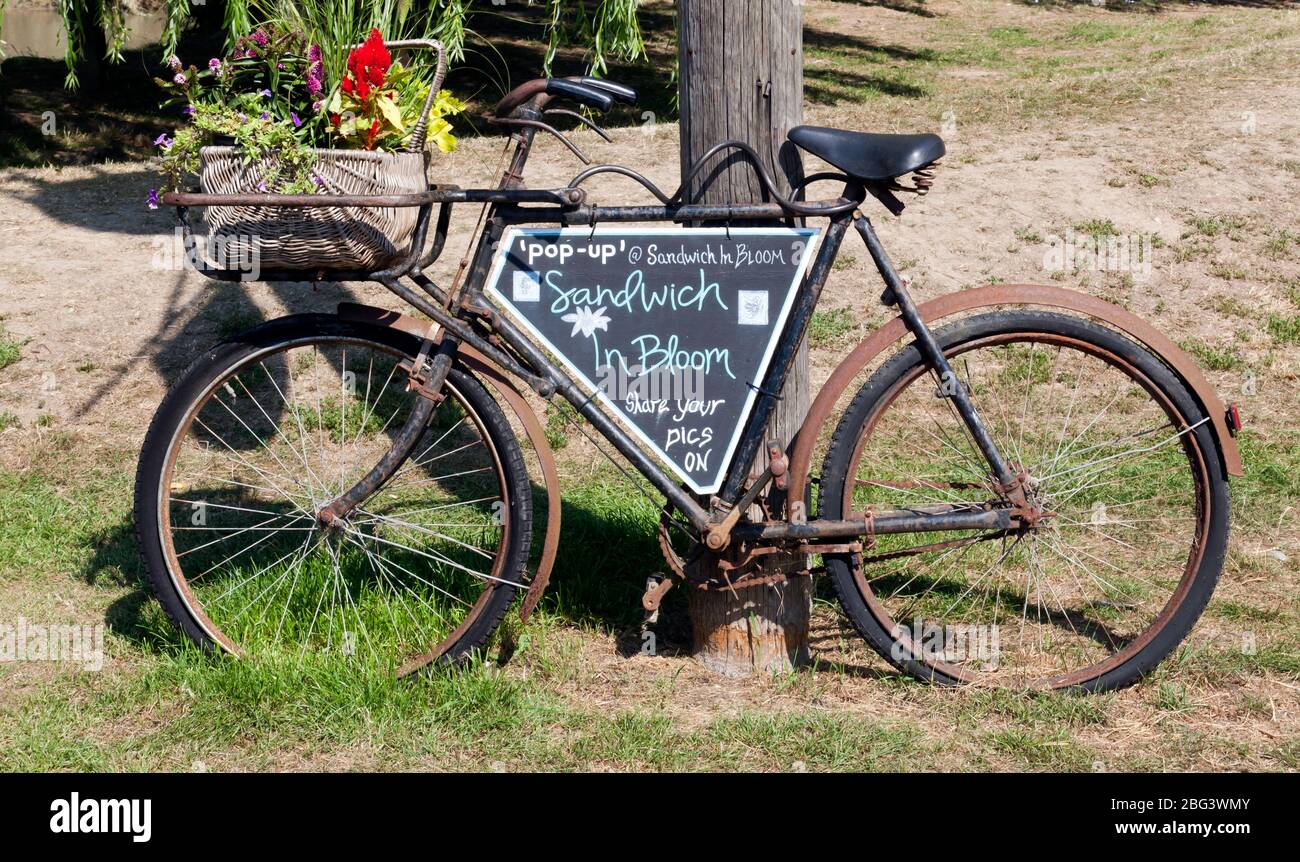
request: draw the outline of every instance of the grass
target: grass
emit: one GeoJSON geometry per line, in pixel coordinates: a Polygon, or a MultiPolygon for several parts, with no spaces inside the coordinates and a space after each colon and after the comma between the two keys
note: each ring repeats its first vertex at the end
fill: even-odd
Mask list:
{"type": "Polygon", "coordinates": [[[1277,259],[1288,257],[1293,245],[1300,244],[1300,235],[1285,228],[1280,230],[1265,243],[1263,250],[1264,254],[1270,258],[1277,259]]]}
{"type": "Polygon", "coordinates": [[[814,348],[844,347],[846,338],[858,329],[859,325],[852,309],[845,308],[815,311],[808,327],[808,342],[814,348]]]}
{"type": "Polygon", "coordinates": [[[1241,369],[1245,366],[1245,360],[1235,348],[1209,344],[1199,341],[1184,341],[1179,345],[1194,357],[1201,366],[1212,371],[1229,371],[1241,369]]]}
{"type": "Polygon", "coordinates": [[[1227,281],[1239,280],[1247,277],[1247,269],[1241,264],[1224,261],[1215,261],[1210,268],[1210,274],[1227,281]]]}
{"type": "Polygon", "coordinates": [[[1251,312],[1236,296],[1220,294],[1211,298],[1210,304],[1214,311],[1225,317],[1236,317],[1245,318],[1250,316],[1251,312]]]}
{"type": "MultiPolygon", "coordinates": [[[[900,677],[864,651],[859,670],[845,667],[734,684],[702,675],[672,653],[685,645],[683,591],[670,592],[658,631],[666,658],[620,657],[621,639],[639,633],[645,578],[663,570],[653,532],[658,508],[577,444],[559,453],[567,481],[563,539],[552,588],[526,629],[511,623],[518,647],[505,664],[496,645],[473,667],[399,683],[370,667],[338,658],[304,664],[212,659],[186,646],[142,587],[129,510],[134,451],[58,427],[18,433],[16,415],[0,410],[4,529],[0,531],[0,602],[11,615],[108,623],[109,666],[100,674],[0,664],[0,769],[752,769],[787,771],[910,769],[1300,769],[1300,743],[1284,715],[1277,734],[1256,734],[1253,724],[1277,721],[1269,701],[1300,682],[1292,508],[1300,495],[1300,436],[1277,423],[1246,428],[1240,439],[1249,474],[1233,481],[1233,552],[1219,590],[1192,638],[1147,683],[1120,694],[1095,697],[1009,692],[934,690],[900,677]],[[1261,547],[1285,547],[1289,562],[1255,552],[1261,547]],[[1223,710],[1249,709],[1249,723],[1223,710]]],[[[884,117],[899,130],[929,128],[951,110],[963,134],[982,124],[1105,121],[1147,116],[1164,93],[1212,79],[1228,54],[1258,41],[1260,54],[1241,54],[1261,77],[1286,61],[1269,41],[1294,38],[1300,27],[1271,13],[1218,12],[1202,18],[1064,9],[995,28],[980,14],[927,17],[925,36],[830,32],[811,6],[807,19],[808,94],[814,104],[863,108],[863,123],[884,117]]],[[[1246,237],[1246,216],[1197,216],[1177,252],[1206,272],[1224,243],[1246,237]]],[[[1256,365],[1251,346],[1194,341],[1184,345],[1206,369],[1222,372],[1256,365]]],[[[849,308],[818,312],[809,334],[815,349],[833,351],[859,326],[849,308]]],[[[1280,375],[1290,375],[1300,316],[1276,313],[1264,319],[1280,375]]],[[[88,137],[42,142],[18,159],[36,164],[94,150],[88,137]]],[[[1284,231],[1260,238],[1262,253],[1294,281],[1295,239],[1284,231]]],[[[1238,323],[1260,315],[1253,302],[1216,296],[1206,309],[1238,323]]],[[[1174,167],[1125,175],[1143,190],[1180,182],[1174,167]]],[[[1269,408],[1289,416],[1286,378],[1260,390],[1269,408]]],[[[562,405],[545,417],[552,444],[570,443],[562,405]]],[[[1078,232],[1103,238],[1119,232],[1109,218],[1075,224],[1078,232]]],[[[211,324],[228,336],[260,320],[233,316],[211,324]]],[[[87,355],[76,368],[85,374],[113,363],[87,355]]],[[[1037,230],[1014,230],[1021,243],[1041,243],[1037,230]]],[[[324,423],[344,431],[344,421],[325,405],[324,423]]],[[[134,158],[133,142],[124,137],[121,152],[134,158]]],[[[1300,313],[1300,285],[1288,294],[1300,313]]],[[[2,134],[0,146],[27,145],[2,134]]],[[[1300,161],[1281,166],[1300,177],[1300,161]]]]}
{"type": "Polygon", "coordinates": [[[21,344],[10,336],[4,326],[0,324],[0,371],[19,361],[21,357],[21,344]]]}
{"type": "MultiPolygon", "coordinates": [[[[762,706],[741,694],[734,710],[683,723],[676,709],[681,681],[681,660],[645,660],[614,677],[637,681],[642,695],[619,696],[617,709],[595,708],[585,691],[607,691],[610,670],[592,670],[580,651],[590,632],[611,635],[636,624],[640,583],[656,566],[653,533],[656,507],[621,484],[595,481],[568,489],[565,534],[553,589],[507,665],[497,668],[495,647],[475,666],[399,683],[367,663],[337,657],[299,663],[268,659],[236,660],[206,656],[184,642],[141,588],[129,515],[130,451],[98,455],[89,467],[73,467],[64,456],[82,445],[72,436],[54,439],[26,471],[0,470],[0,492],[12,513],[0,538],[0,586],[25,581],[73,599],[79,607],[107,607],[109,668],[98,675],[61,670],[0,701],[0,770],[51,770],[350,768],[705,770],[811,771],[929,769],[960,762],[1004,768],[1087,771],[1115,759],[1108,743],[1114,720],[1132,707],[1130,695],[1083,697],[1051,693],[934,690],[906,681],[887,683],[875,695],[918,700],[944,716],[933,725],[900,715],[882,718],[818,705],[839,685],[833,670],[799,675],[775,687],[781,704],[762,706]]],[[[1203,684],[1232,685],[1258,673],[1300,678],[1300,667],[1279,637],[1294,624],[1293,613],[1270,613],[1254,604],[1215,601],[1222,617],[1248,621],[1260,633],[1261,647],[1252,654],[1225,645],[1179,652],[1164,680],[1138,690],[1168,720],[1196,725],[1203,684]]],[[[1266,494],[1270,512],[1297,491],[1289,440],[1267,445],[1251,440],[1248,463],[1277,463],[1243,483],[1246,496],[1266,494]]],[[[1200,754],[1173,746],[1157,762],[1166,766],[1200,754]]],[[[34,619],[50,612],[37,606],[10,609],[34,619]]],[[[1288,753],[1275,747],[1260,755],[1279,765],[1288,753]]],[[[26,671],[6,665],[0,675],[17,682],[26,671]]]]}
{"type": "Polygon", "coordinates": [[[1219,216],[1202,216],[1192,218],[1190,223],[1195,232],[1203,236],[1212,237],[1223,235],[1235,240],[1241,238],[1241,231],[1246,227],[1246,221],[1243,217],[1223,215],[1219,216]]]}
{"type": "MultiPolygon", "coordinates": [[[[644,548],[616,542],[593,545],[571,535],[557,595],[521,641],[510,666],[532,674],[504,673],[485,660],[457,672],[430,672],[414,680],[398,681],[365,662],[327,657],[303,662],[212,657],[185,643],[140,588],[126,509],[130,482],[120,470],[96,470],[67,487],[25,472],[0,471],[0,490],[15,513],[0,539],[0,584],[38,572],[65,572],[60,592],[101,596],[113,605],[106,645],[110,658],[128,663],[125,672],[82,673],[61,670],[19,700],[0,699],[0,770],[223,769],[237,763],[259,769],[292,762],[328,768],[335,751],[352,748],[361,768],[416,768],[433,764],[456,769],[681,769],[864,770],[911,768],[928,764],[924,731],[910,723],[796,709],[744,711],[696,725],[682,725],[653,703],[608,712],[562,694],[577,661],[567,650],[555,605],[590,603],[572,579],[595,582],[618,561],[652,550],[653,506],[629,505],[625,490],[612,487],[583,488],[574,507],[625,522],[647,540],[644,548]]],[[[6,664],[0,675],[13,682],[23,669],[6,664]]]]}
{"type": "Polygon", "coordinates": [[[1120,233],[1111,219],[1091,219],[1074,224],[1073,228],[1075,232],[1089,236],[1095,239],[1102,239],[1112,236],[1116,236],[1120,233]]]}
{"type": "Polygon", "coordinates": [[[1286,316],[1275,314],[1270,314],[1267,321],[1267,329],[1274,341],[1280,344],[1300,344],[1300,315],[1286,316]]]}
{"type": "Polygon", "coordinates": [[[1066,730],[1028,731],[1017,729],[1008,729],[994,732],[986,736],[988,744],[995,750],[1007,755],[1017,764],[1034,769],[1046,769],[1054,771],[1090,771],[1098,758],[1097,754],[1078,745],[1066,730]]]}
{"type": "Polygon", "coordinates": [[[571,404],[560,397],[549,400],[546,409],[544,431],[547,442],[556,452],[563,449],[569,444],[569,432],[573,423],[583,421],[571,404]]]}

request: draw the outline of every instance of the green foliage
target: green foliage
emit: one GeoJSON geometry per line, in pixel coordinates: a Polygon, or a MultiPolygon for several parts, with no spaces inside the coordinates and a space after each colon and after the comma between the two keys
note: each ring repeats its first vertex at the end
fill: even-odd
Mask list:
{"type": "MultiPolygon", "coordinates": [[[[315,40],[328,35],[310,35],[295,12],[286,18],[261,24],[250,33],[239,36],[225,58],[209,60],[207,68],[185,67],[176,56],[168,57],[171,80],[154,79],[169,95],[166,105],[184,105],[192,123],[177,131],[174,138],[158,137],[165,191],[181,188],[187,175],[199,170],[199,151],[215,137],[231,139],[243,158],[258,165],[263,191],[304,194],[316,192],[321,183],[315,172],[317,158],[312,147],[338,146],[393,150],[403,147],[426,101],[430,85],[419,72],[392,61],[377,30],[373,30],[366,52],[354,52],[378,64],[363,75],[365,82],[359,85],[354,72],[341,79],[327,78],[324,48],[315,40]]],[[[456,144],[446,117],[463,110],[464,105],[443,90],[436,101],[427,133],[442,151],[449,152],[456,144]]],[[[352,45],[351,36],[344,37],[343,45],[352,45]]]]}
{"type": "MultiPolygon", "coordinates": [[[[361,41],[372,27],[378,27],[387,38],[434,37],[444,42],[451,62],[462,62],[475,15],[501,13],[491,0],[447,0],[419,5],[406,0],[302,0],[226,0],[222,19],[229,47],[258,22],[277,18],[301,21],[310,35],[338,37],[318,40],[320,44],[342,47],[327,57],[327,70],[336,81],[341,74],[347,48],[361,41]]],[[[589,71],[603,75],[608,58],[633,60],[647,56],[637,14],[637,0],[528,0],[546,4],[548,15],[548,44],[544,69],[548,74],[558,49],[570,45],[585,45],[589,71]]],[[[108,50],[104,59],[120,64],[127,31],[125,0],[60,0],[59,6],[67,35],[65,57],[67,68],[66,87],[78,88],[77,64],[86,58],[90,45],[88,37],[97,27],[107,32],[108,50]]],[[[199,4],[194,0],[166,0],[166,22],[162,37],[164,57],[174,54],[185,30],[192,25],[199,4]]]]}
{"type": "Polygon", "coordinates": [[[1244,367],[1244,360],[1234,348],[1207,344],[1202,342],[1189,340],[1184,342],[1180,346],[1194,357],[1201,366],[1213,371],[1230,371],[1244,367]]]}
{"type": "Polygon", "coordinates": [[[161,135],[156,142],[163,150],[161,161],[165,191],[180,188],[186,175],[199,169],[199,150],[215,136],[230,137],[248,160],[258,162],[265,192],[308,193],[315,191],[313,144],[321,144],[329,132],[322,110],[322,86],[316,53],[302,32],[270,23],[240,37],[225,58],[212,58],[204,70],[192,65],[185,67],[175,55],[168,58],[171,80],[154,79],[167,95],[166,105],[184,105],[192,123],[178,130],[173,139],[161,135]]]}
{"type": "Polygon", "coordinates": [[[124,3],[120,0],[89,0],[83,3],[72,0],[59,0],[59,10],[63,20],[65,35],[65,62],[67,69],[65,84],[69,89],[75,89],[80,85],[76,72],[76,64],[86,55],[88,34],[98,29],[105,33],[107,49],[104,58],[112,63],[122,63],[124,58],[122,52],[127,34],[124,3]]]}
{"type": "Polygon", "coordinates": [[[4,327],[0,324],[0,369],[3,369],[16,362],[20,359],[21,355],[20,344],[9,336],[4,327]]]}
{"type": "Polygon", "coordinates": [[[858,324],[851,309],[838,308],[822,311],[815,311],[808,328],[808,340],[810,345],[816,348],[836,346],[844,346],[843,343],[850,334],[857,330],[858,324]]]}
{"type": "Polygon", "coordinates": [[[545,435],[548,443],[553,450],[561,450],[565,448],[569,441],[568,431],[571,424],[583,421],[579,415],[570,403],[560,398],[554,398],[547,404],[546,413],[545,435]]]}
{"type": "Polygon", "coordinates": [[[1300,315],[1287,317],[1283,315],[1270,314],[1267,323],[1268,331],[1275,341],[1282,344],[1300,344],[1300,315]]]}
{"type": "Polygon", "coordinates": [[[1110,236],[1115,236],[1120,233],[1111,219],[1099,219],[1093,218],[1073,225],[1074,230],[1078,233],[1087,235],[1097,239],[1103,239],[1110,236]]]}
{"type": "MultiPolygon", "coordinates": [[[[558,49],[567,44],[577,43],[589,46],[587,54],[589,71],[597,76],[607,72],[606,60],[610,57],[625,60],[633,60],[645,57],[645,46],[637,18],[637,0],[604,0],[591,4],[584,0],[546,0],[549,6],[550,37],[543,70],[548,74],[558,49]]],[[[448,8],[469,5],[465,3],[448,3],[448,8]]]]}

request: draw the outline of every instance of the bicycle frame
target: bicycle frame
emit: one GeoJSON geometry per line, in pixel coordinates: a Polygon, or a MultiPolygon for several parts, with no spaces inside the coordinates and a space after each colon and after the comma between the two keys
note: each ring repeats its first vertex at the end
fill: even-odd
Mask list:
{"type": "MultiPolygon", "coordinates": [[[[835,173],[810,175],[795,190],[828,178],[845,182],[838,199],[808,202],[782,198],[750,146],[730,140],[713,147],[693,166],[674,195],[667,196],[634,170],[612,164],[587,168],[562,189],[529,190],[518,187],[537,129],[547,127],[535,119],[538,103],[517,109],[513,156],[496,190],[433,186],[427,193],[383,196],[330,196],[330,206],[418,206],[421,212],[408,258],[382,272],[317,272],[317,279],[376,281],[435,321],[439,328],[411,369],[412,383],[434,402],[459,345],[524,382],[543,397],[562,396],[701,533],[710,551],[723,551],[733,540],[798,545],[808,550],[874,534],[956,531],[1012,531],[1033,523],[1035,517],[1026,500],[1023,471],[1003,458],[963,385],[959,383],[920,310],[895,270],[872,225],[858,208],[869,194],[880,198],[885,191],[835,173]],[[729,223],[734,220],[786,222],[805,217],[826,217],[829,221],[816,257],[798,291],[718,494],[704,503],[685,490],[635,439],[485,295],[483,288],[500,240],[509,227],[527,225],[590,226],[628,222],[729,223]],[[745,488],[750,467],[763,444],[767,425],[849,226],[860,235],[885,286],[881,301],[893,308],[966,427],[989,468],[990,492],[1003,504],[987,507],[939,506],[898,511],[871,511],[841,520],[808,520],[800,499],[807,487],[801,474],[789,486],[798,494],[785,520],[739,524],[741,515],[773,479],[770,469],[745,488]],[[684,191],[708,161],[725,150],[739,150],[775,202],[751,204],[694,204],[682,202],[684,191]],[[443,291],[423,272],[443,251],[452,203],[481,203],[489,210],[460,289],[443,291]],[[604,171],[636,180],[660,200],[659,206],[588,207],[581,182],[604,171]],[[434,203],[440,206],[432,244],[425,250],[434,203]],[[401,282],[408,278],[420,291],[401,282]]],[[[412,426],[399,432],[389,453],[369,475],[324,509],[324,517],[341,516],[378,489],[404,460],[420,429],[412,426]]],[[[320,206],[320,196],[172,194],[163,200],[175,205],[188,234],[186,207],[211,205],[320,206]]],[[[1192,383],[1209,409],[1221,404],[1190,361],[1170,346],[1159,352],[1192,383]]],[[[241,275],[208,266],[201,268],[208,276],[232,281],[241,275]]],[[[302,273],[262,272],[264,280],[302,280],[302,273]]],[[[408,424],[422,426],[433,404],[413,412],[408,424]]],[[[1227,445],[1230,472],[1240,465],[1235,446],[1227,445]]],[[[774,441],[783,454],[793,441],[774,441]]]]}
{"type": "MultiPolygon", "coordinates": [[[[431,342],[411,371],[413,384],[435,400],[458,344],[464,343],[547,398],[559,393],[657,489],[718,552],[729,545],[733,536],[748,541],[818,543],[878,533],[1016,529],[1025,499],[1016,475],[999,453],[962,385],[949,387],[950,396],[990,467],[995,489],[1012,504],[1005,508],[875,512],[841,521],[806,521],[801,510],[782,522],[738,524],[740,510],[746,509],[771,478],[770,471],[745,489],[749,468],[763,443],[767,425],[848,228],[852,225],[863,239],[886,287],[881,301],[896,307],[939,380],[956,379],[859,205],[874,191],[845,176],[820,174],[807,178],[802,185],[825,179],[842,179],[846,185],[838,200],[795,203],[781,198],[750,147],[738,141],[723,142],[709,151],[688,174],[677,194],[667,198],[642,176],[620,166],[598,166],[584,171],[564,190],[530,190],[511,187],[521,177],[536,129],[530,126],[514,133],[515,153],[498,189],[467,190],[432,186],[428,193],[384,196],[330,196],[331,206],[419,206],[420,210],[411,252],[405,260],[382,272],[318,272],[318,278],[377,281],[440,325],[436,356],[430,356],[431,342]],[[808,216],[830,219],[816,258],[801,284],[718,494],[704,506],[643,450],[637,441],[484,294],[483,287],[498,244],[507,228],[524,224],[595,225],[599,223],[785,221],[808,216]],[[778,203],[721,205],[680,203],[682,191],[710,158],[727,149],[741,150],[778,203]],[[441,254],[453,203],[482,203],[490,209],[471,259],[467,279],[454,296],[438,287],[422,270],[441,254]],[[632,177],[657,194],[662,206],[587,207],[579,182],[603,170],[632,177]],[[441,206],[431,247],[424,253],[434,203],[441,206]],[[403,276],[416,284],[423,294],[402,283],[403,276]]],[[[368,475],[321,511],[322,520],[342,517],[376,491],[406,459],[433,404],[414,412],[388,452],[368,475]]],[[[163,200],[176,205],[189,239],[188,206],[226,205],[321,206],[319,196],[171,194],[163,200]]],[[[241,274],[206,265],[199,269],[214,279],[236,280],[241,274]]],[[[301,280],[302,273],[262,271],[262,280],[301,280]]],[[[776,441],[782,452],[790,441],[776,441]]]]}
{"type": "MultiPolygon", "coordinates": [[[[574,206],[524,207],[521,202],[494,203],[478,242],[466,285],[458,297],[445,296],[420,272],[414,280],[449,308],[456,301],[465,313],[485,318],[494,334],[526,361],[528,371],[550,384],[698,530],[710,531],[709,546],[718,551],[730,542],[730,527],[716,530],[727,512],[741,507],[744,481],[765,437],[765,431],[850,223],[860,233],[887,288],[881,301],[897,306],[940,381],[956,378],[879,241],[869,220],[857,209],[869,190],[846,176],[844,191],[837,201],[796,205],[782,199],[751,147],[730,140],[714,147],[687,172],[677,193],[668,199],[638,173],[618,166],[597,166],[581,173],[570,185],[570,189],[604,169],[638,181],[663,201],[663,206],[595,207],[574,206]],[[722,487],[707,509],[685,490],[559,366],[489,300],[482,290],[496,249],[507,227],[529,224],[586,225],[626,222],[700,222],[739,219],[790,220],[794,214],[817,214],[825,212],[830,221],[813,264],[798,292],[726,473],[722,487]],[[707,205],[677,203],[692,180],[714,155],[728,148],[739,149],[754,167],[762,185],[780,202],[775,204],[707,205]]],[[[745,537],[767,541],[797,540],[802,542],[839,539],[867,533],[1013,528],[1016,523],[1010,510],[981,511],[881,512],[842,522],[785,523],[763,526],[745,537]]],[[[1016,476],[999,453],[963,386],[950,387],[955,406],[987,461],[1000,490],[1010,491],[1013,503],[1026,505],[1016,476]]],[[[532,121],[514,133],[515,151],[499,187],[503,195],[512,195],[511,185],[521,179],[537,128],[532,121]]],[[[768,482],[769,473],[755,482],[751,494],[768,482]]],[[[804,185],[829,176],[817,175],[804,180],[804,185]]],[[[481,351],[485,345],[476,339],[468,341],[481,351]]],[[[777,441],[783,451],[788,441],[777,441]]]]}
{"type": "MultiPolygon", "coordinates": [[[[719,216],[719,210],[748,215],[752,208],[685,205],[677,208],[615,207],[591,211],[550,208],[499,207],[490,217],[479,242],[460,307],[488,318],[493,331],[529,364],[531,372],[555,384],[555,389],[698,529],[705,529],[717,520],[714,512],[734,508],[740,501],[750,466],[764,440],[766,427],[849,225],[854,225],[863,238],[887,286],[886,297],[899,308],[940,379],[950,379],[951,370],[880,245],[869,220],[857,212],[833,215],[820,247],[777,342],[772,361],[715,500],[709,511],[679,486],[675,478],[648,456],[622,425],[605,413],[590,396],[484,295],[482,288],[493,252],[507,227],[543,223],[566,225],[605,222],[705,220],[719,216]]],[[[877,512],[873,514],[874,532],[895,532],[1013,528],[1010,512],[969,511],[926,514],[877,512]]],[[[865,518],[843,522],[771,525],[749,537],[768,541],[784,539],[812,540],[837,538],[865,533],[865,518]]],[[[997,450],[963,387],[954,387],[954,402],[985,454],[998,481],[1009,486],[1016,478],[997,450]]]]}

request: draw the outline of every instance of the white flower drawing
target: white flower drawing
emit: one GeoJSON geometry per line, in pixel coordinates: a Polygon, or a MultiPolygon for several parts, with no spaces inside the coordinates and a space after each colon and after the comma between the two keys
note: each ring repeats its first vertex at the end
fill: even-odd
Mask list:
{"type": "Polygon", "coordinates": [[[577,308],[575,312],[560,317],[563,322],[573,323],[571,337],[577,336],[580,332],[584,337],[591,337],[593,344],[593,351],[596,358],[596,365],[600,366],[600,355],[599,340],[596,334],[597,329],[608,332],[609,317],[605,316],[606,307],[603,306],[593,311],[587,306],[577,308]]]}
{"type": "Polygon", "coordinates": [[[571,337],[581,334],[585,337],[593,337],[596,330],[608,331],[609,317],[605,316],[606,307],[601,307],[593,312],[589,307],[584,306],[571,313],[560,317],[562,321],[574,324],[571,333],[571,337]]]}

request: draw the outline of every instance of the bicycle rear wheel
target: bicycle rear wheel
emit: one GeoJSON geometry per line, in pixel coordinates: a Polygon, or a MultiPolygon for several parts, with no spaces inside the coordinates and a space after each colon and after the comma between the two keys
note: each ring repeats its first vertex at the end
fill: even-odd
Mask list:
{"type": "Polygon", "coordinates": [[[378,491],[343,519],[327,526],[315,513],[358,481],[384,455],[419,396],[408,390],[400,362],[418,352],[419,340],[403,332],[323,315],[299,315],[270,322],[218,346],[198,359],[163,401],[145,438],[136,483],[136,525],[152,591],[175,624],[198,644],[237,654],[273,655],[298,659],[345,656],[402,672],[430,661],[456,662],[489,640],[523,583],[531,530],[531,493],[522,453],[511,427],[488,391],[467,371],[453,366],[440,403],[410,457],[378,491]]]}
{"type": "MultiPolygon", "coordinates": [[[[1045,515],[1036,525],[1007,532],[944,532],[882,536],[860,554],[828,555],[826,566],[846,615],[869,644],[899,668],[929,681],[1027,688],[1109,689],[1129,684],[1154,667],[1185,637],[1209,600],[1223,563],[1228,531],[1228,485],[1206,415],[1181,380],[1152,353],[1112,330],[1082,319],[1047,312],[1015,311],[975,315],[935,333],[1003,456],[1028,475],[1030,495],[1045,515]]],[[[865,510],[952,506],[978,509],[1006,505],[977,447],[915,347],[908,346],[879,368],[857,394],[835,432],[823,469],[819,512],[830,519],[865,510]]]]}

